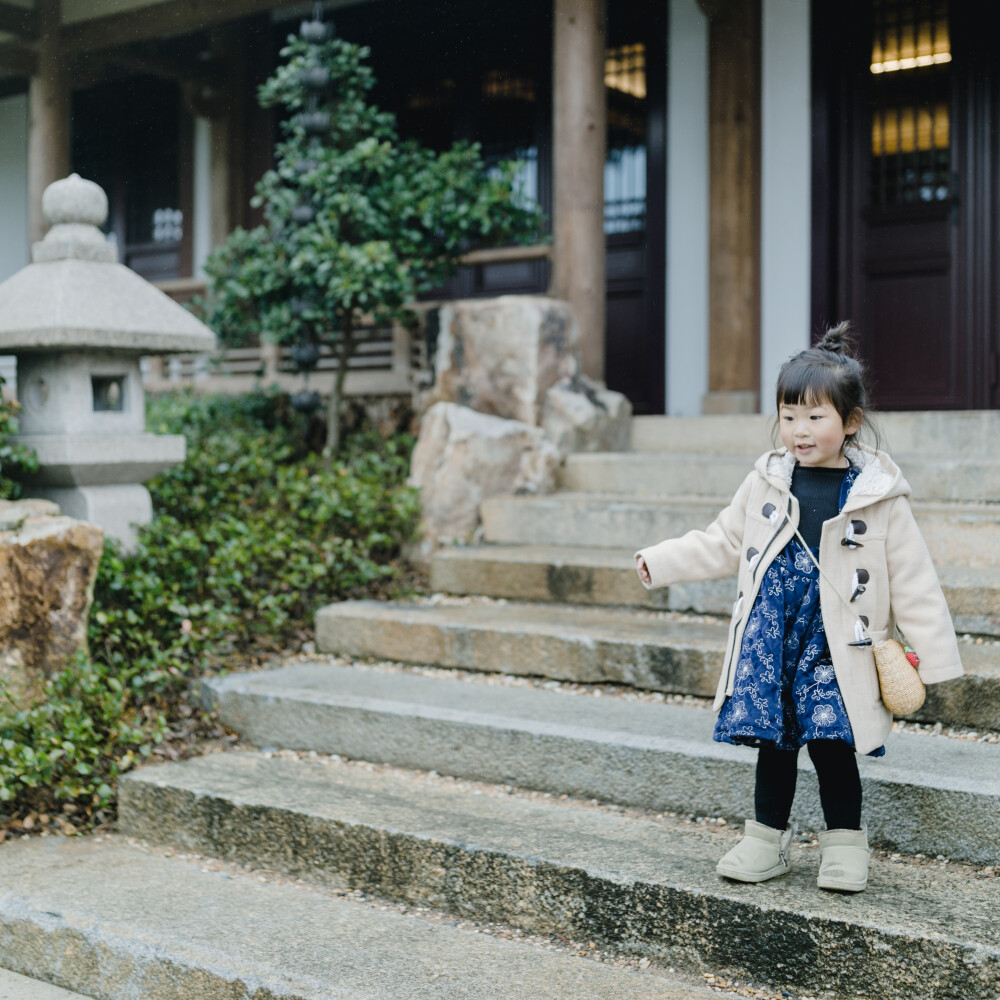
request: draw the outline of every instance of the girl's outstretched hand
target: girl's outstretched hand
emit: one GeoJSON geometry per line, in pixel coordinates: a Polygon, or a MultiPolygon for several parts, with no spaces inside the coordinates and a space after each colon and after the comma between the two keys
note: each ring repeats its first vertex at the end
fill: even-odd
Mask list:
{"type": "Polygon", "coordinates": [[[645,561],[641,556],[636,559],[636,566],[638,574],[642,582],[648,586],[651,582],[651,578],[645,561]]]}

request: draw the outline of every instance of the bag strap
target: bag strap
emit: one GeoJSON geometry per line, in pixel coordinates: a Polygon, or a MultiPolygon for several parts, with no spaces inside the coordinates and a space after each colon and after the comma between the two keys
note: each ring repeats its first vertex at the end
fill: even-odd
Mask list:
{"type": "Polygon", "coordinates": [[[857,615],[849,600],[845,598],[824,570],[796,526],[794,533],[822,577],[829,585],[833,591],[856,618],[857,622],[861,625],[861,629],[866,637],[866,641],[858,640],[857,644],[868,645],[874,644],[867,627],[861,617],[857,615]]]}

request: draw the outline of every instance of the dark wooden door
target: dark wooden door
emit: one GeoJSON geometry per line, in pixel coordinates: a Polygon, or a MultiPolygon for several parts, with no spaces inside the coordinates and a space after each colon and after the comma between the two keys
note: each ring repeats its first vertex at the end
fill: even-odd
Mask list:
{"type": "Polygon", "coordinates": [[[665,397],[665,191],[666,5],[651,10],[643,5],[609,4],[605,75],[608,123],[605,174],[606,292],[605,377],[608,386],[628,396],[637,414],[663,413],[665,397]]]}
{"type": "Polygon", "coordinates": [[[883,409],[954,409],[996,405],[995,283],[989,262],[995,260],[993,219],[996,197],[992,171],[995,124],[992,74],[972,24],[972,5],[953,0],[869,0],[837,7],[814,3],[814,108],[817,117],[814,184],[814,315],[817,331],[827,322],[849,317],[856,325],[861,352],[869,367],[875,401],[883,409]]]}
{"type": "Polygon", "coordinates": [[[177,84],[154,77],[134,76],[108,82],[73,94],[71,161],[75,172],[102,185],[109,199],[109,214],[105,229],[118,244],[120,261],[151,281],[176,278],[191,271],[191,235],[189,221],[192,213],[191,166],[191,122],[185,111],[177,84]]]}

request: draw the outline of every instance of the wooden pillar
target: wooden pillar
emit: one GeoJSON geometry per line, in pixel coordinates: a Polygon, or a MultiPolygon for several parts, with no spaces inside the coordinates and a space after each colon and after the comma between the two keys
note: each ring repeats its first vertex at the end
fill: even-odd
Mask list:
{"type": "Polygon", "coordinates": [[[29,240],[32,244],[43,237],[46,227],[41,208],[42,193],[49,184],[67,176],[70,171],[70,86],[65,57],[59,45],[60,0],[38,0],[37,70],[31,79],[29,93],[28,167],[29,240]]]}
{"type": "Polygon", "coordinates": [[[702,6],[710,17],[709,34],[710,252],[709,265],[709,389],[703,408],[705,412],[756,412],[759,408],[760,326],[760,250],[761,0],[703,0],[702,6]]]}
{"type": "Polygon", "coordinates": [[[571,303],[579,324],[583,372],[594,379],[603,379],[605,363],[605,243],[603,219],[603,187],[606,135],[606,112],[604,78],[606,0],[554,0],[553,105],[553,132],[554,244],[551,294],[571,303]]]}

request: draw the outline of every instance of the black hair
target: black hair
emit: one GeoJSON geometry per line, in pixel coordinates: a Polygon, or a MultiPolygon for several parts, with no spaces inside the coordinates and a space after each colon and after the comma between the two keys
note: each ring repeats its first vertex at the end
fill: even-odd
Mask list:
{"type": "Polygon", "coordinates": [[[834,407],[845,424],[854,413],[861,412],[862,422],[859,431],[846,436],[845,443],[854,443],[864,431],[873,439],[873,447],[878,448],[880,435],[871,418],[869,396],[865,370],[861,361],[854,355],[850,322],[844,321],[829,329],[815,346],[802,351],[788,359],[780,368],[776,388],[776,407],[779,412],[782,405],[808,405],[828,403],[834,407]]]}

